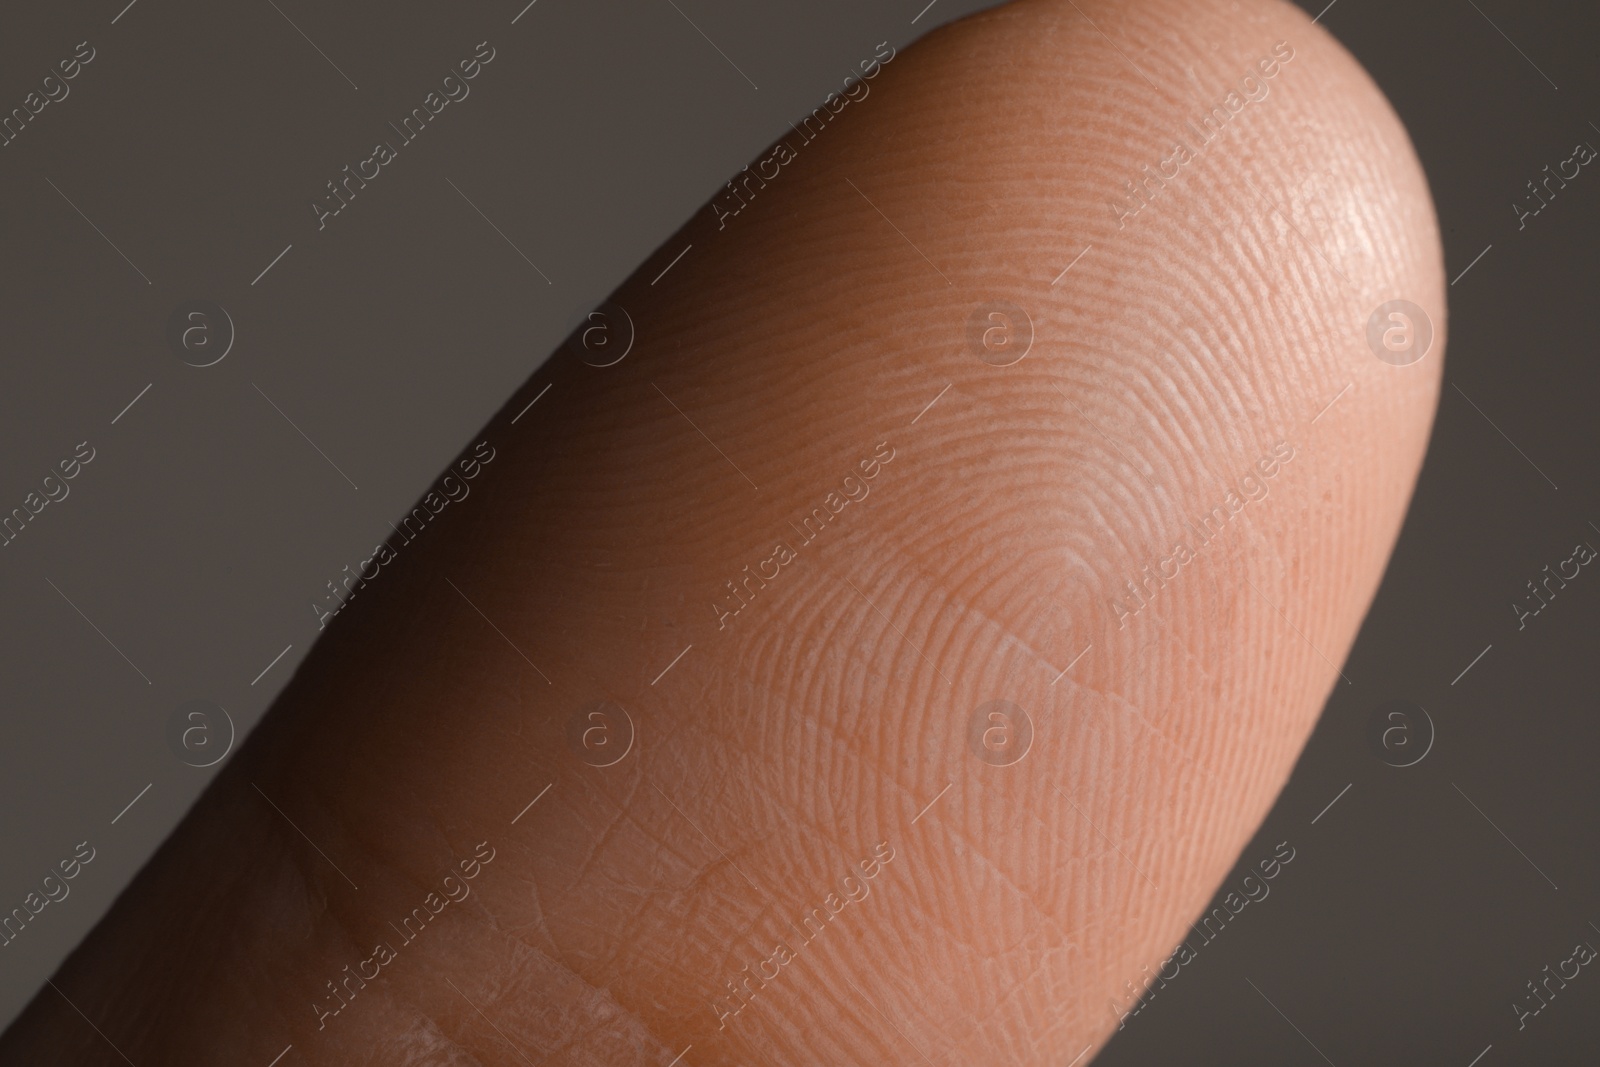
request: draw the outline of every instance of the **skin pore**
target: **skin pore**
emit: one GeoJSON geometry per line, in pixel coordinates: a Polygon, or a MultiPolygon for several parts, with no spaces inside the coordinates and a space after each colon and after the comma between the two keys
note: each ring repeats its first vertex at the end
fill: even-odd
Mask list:
{"type": "Polygon", "coordinates": [[[0,1041],[3,1062],[266,1065],[291,1044],[280,1065],[557,1064],[1061,1064],[1110,1037],[1128,983],[1170,955],[1274,802],[1325,700],[1380,579],[1421,462],[1439,386],[1445,314],[1439,242],[1426,184],[1401,125],[1356,62],[1293,7],[1271,0],[1023,0],[934,32],[884,66],[870,88],[725,226],[703,212],[662,253],[695,246],[656,286],[654,260],[614,296],[638,329],[626,359],[600,369],[563,350],[480,436],[497,451],[464,499],[335,619],[278,704],[108,916],[0,1041]],[[1433,351],[1408,367],[1375,359],[1365,334],[1372,309],[1400,298],[1432,317],[1433,351]],[[551,392],[513,426],[510,419],[547,382],[551,392]]]}

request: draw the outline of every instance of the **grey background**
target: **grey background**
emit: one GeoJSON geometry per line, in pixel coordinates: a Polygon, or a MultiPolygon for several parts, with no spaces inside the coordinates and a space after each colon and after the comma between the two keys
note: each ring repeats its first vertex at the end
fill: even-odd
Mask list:
{"type": "MultiPolygon", "coordinates": [[[[84,38],[98,56],[0,157],[0,318],[9,356],[0,367],[0,514],[86,439],[97,456],[0,556],[6,710],[0,725],[0,911],[14,906],[81,840],[98,856],[0,958],[0,1022],[10,1019],[99,916],[214,774],[180,764],[165,741],[174,708],[199,697],[225,705],[241,733],[255,723],[319,633],[313,605],[345,565],[355,566],[581,318],[640,263],[671,260],[658,245],[734,172],[886,39],[897,45],[988,2],[926,1],[756,6],[730,0],[346,5],[101,0],[0,14],[0,112],[11,108],[84,38]],[[486,38],[497,58],[322,232],[305,203],[486,38]],[[183,365],[163,337],[168,314],[191,297],[224,304],[238,329],[230,356],[205,370],[183,365]]],[[[1282,799],[1226,884],[1287,839],[1297,858],[1114,1039],[1097,1063],[1531,1063],[1571,1062],[1594,1047],[1600,980],[1584,973],[1519,1033],[1511,1001],[1580,939],[1600,947],[1597,775],[1591,663],[1600,594],[1587,570],[1521,632],[1510,605],[1541,569],[1600,539],[1590,328],[1600,183],[1586,171],[1520,233],[1510,205],[1526,183],[1584,139],[1598,145],[1594,11],[1575,3],[1336,1],[1321,17],[1373,73],[1407,123],[1430,176],[1445,236],[1452,287],[1448,381],[1428,462],[1393,564],[1326,714],[1282,799]],[[1408,769],[1388,766],[1366,740],[1373,711],[1397,698],[1425,706],[1437,733],[1425,759],[1408,769]]]]}

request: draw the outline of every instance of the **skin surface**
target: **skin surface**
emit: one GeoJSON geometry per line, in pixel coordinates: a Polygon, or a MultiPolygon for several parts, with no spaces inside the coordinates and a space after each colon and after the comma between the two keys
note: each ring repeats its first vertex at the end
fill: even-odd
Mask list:
{"type": "Polygon", "coordinates": [[[563,350],[481,435],[495,451],[461,504],[351,601],[258,731],[112,912],[0,1042],[0,1063],[189,1064],[298,1064],[671,1064],[818,1064],[1063,1064],[1116,1029],[1115,1005],[1183,939],[1284,785],[1380,580],[1424,451],[1442,369],[1444,292],[1439,244],[1426,184],[1400,124],[1355,61],[1300,13],[1278,2],[1026,0],[936,31],[898,56],[734,218],[702,213],[616,296],[639,332],[624,362],[596,369],[563,350]],[[1428,357],[1403,368],[1376,359],[1365,338],[1368,315],[1392,298],[1424,307],[1436,333],[1428,357]],[[395,954],[346,1004],[328,991],[383,943],[395,954]],[[600,699],[625,707],[636,735],[617,763],[626,728],[582,717],[600,699]],[[981,706],[1002,699],[1025,711],[1033,733],[1023,755],[1020,715],[992,720],[981,706]],[[982,317],[998,301],[1023,309],[1034,337],[1022,361],[1023,320],[982,317]],[[1203,146],[1191,127],[1219,103],[1227,119],[1203,146]],[[1126,188],[1168,162],[1142,208],[1126,188]],[[1226,110],[1247,73],[1267,95],[1226,110]],[[653,286],[665,259],[691,240],[695,250],[653,286]],[[418,906],[428,911],[409,941],[398,926],[418,906]],[[547,382],[554,386],[514,427],[509,420],[547,382]]]}

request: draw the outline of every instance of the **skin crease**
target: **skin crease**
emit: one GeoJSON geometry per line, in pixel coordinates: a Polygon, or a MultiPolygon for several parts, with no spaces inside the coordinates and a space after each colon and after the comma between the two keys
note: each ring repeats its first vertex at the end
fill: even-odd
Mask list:
{"type": "Polygon", "coordinates": [[[561,352],[481,435],[497,451],[464,500],[355,598],[182,827],[0,1043],[0,1062],[225,1064],[338,1064],[657,1064],[798,1064],[1061,1064],[1110,1038],[1129,988],[1181,941],[1277,797],[1333,684],[1390,554],[1426,444],[1442,368],[1445,287],[1431,199],[1404,131],[1371,81],[1327,34],[1281,2],[1025,0],[936,31],[900,54],[724,228],[703,212],[617,295],[639,330],[626,361],[599,370],[561,352]],[[1282,41],[1293,55],[1135,215],[1125,189],[1282,41]],[[1426,359],[1403,368],[1377,360],[1364,337],[1371,310],[1399,297],[1425,308],[1436,334],[1426,359]],[[587,766],[567,742],[569,720],[601,697],[625,706],[638,732],[624,760],[587,766]],[[993,300],[1024,308],[1036,334],[1024,360],[1002,368],[978,358],[967,319],[993,300]],[[1009,767],[975,757],[968,722],[986,701],[1011,700],[1032,720],[1031,748],[1009,767]],[[483,842],[494,856],[409,944],[392,928],[483,842]],[[875,453],[892,456],[808,545],[793,527],[875,453]],[[320,1031],[316,1004],[382,940],[399,951],[320,1031]],[[796,554],[719,630],[725,582],[764,565],[785,538],[796,554]],[[1267,494],[1228,514],[1227,494],[1254,471],[1267,494]],[[809,942],[796,927],[832,894],[838,911],[809,942]],[[738,1013],[727,982],[774,973],[738,1013]],[[1220,505],[1228,519],[1205,545],[1187,525],[1220,505]],[[1136,613],[1124,582],[1168,573],[1136,613]],[[695,248],[656,285],[647,281],[687,242],[695,248]],[[508,419],[547,381],[554,387],[512,427],[508,419]],[[1281,441],[1293,456],[1259,475],[1281,441]]]}

